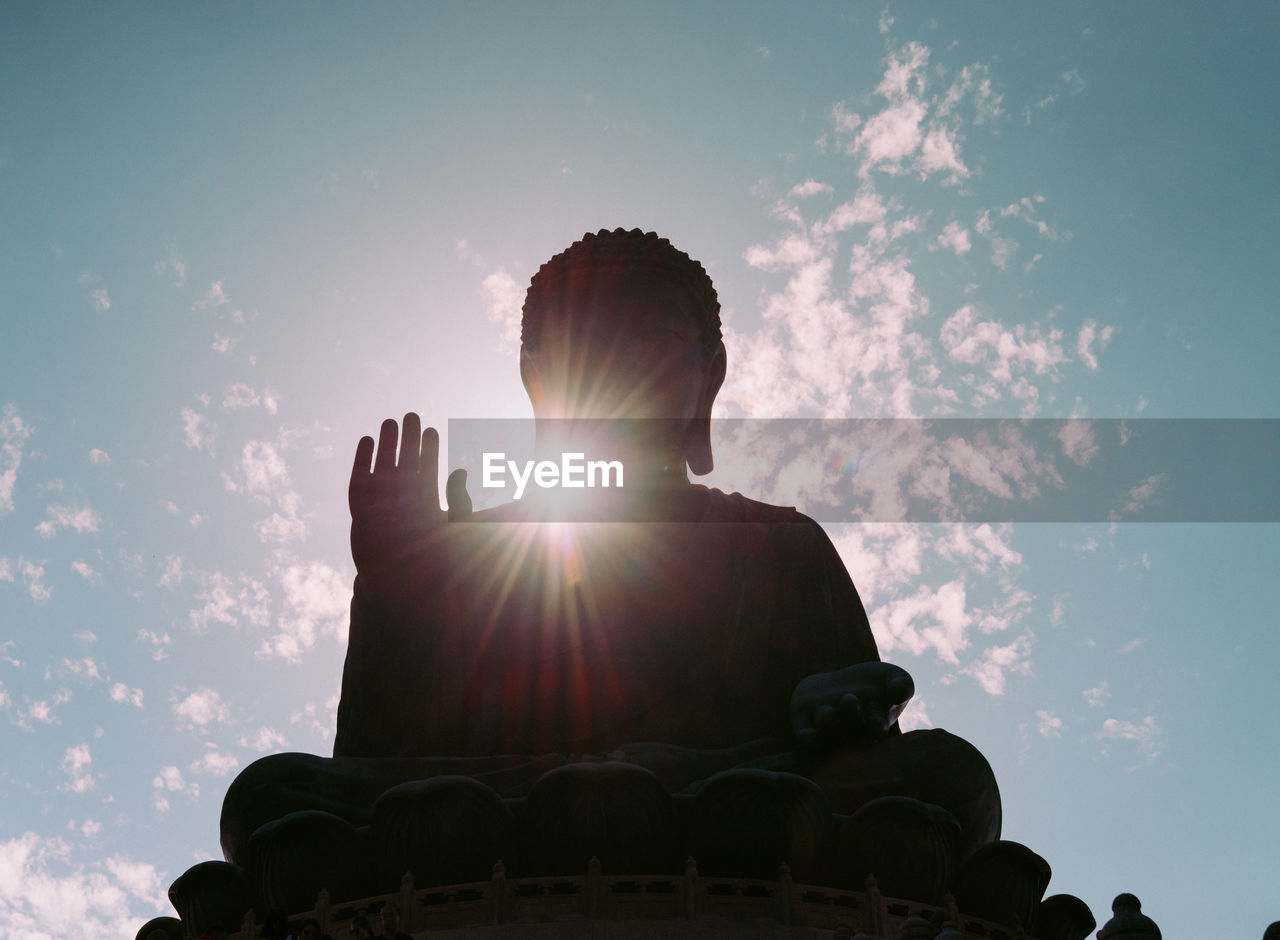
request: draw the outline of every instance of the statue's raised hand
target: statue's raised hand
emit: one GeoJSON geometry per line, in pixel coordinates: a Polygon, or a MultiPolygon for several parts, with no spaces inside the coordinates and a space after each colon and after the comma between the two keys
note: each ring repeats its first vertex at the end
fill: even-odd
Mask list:
{"type": "Polygon", "coordinates": [[[791,701],[792,724],[797,743],[807,748],[820,750],[882,737],[887,734],[914,693],[914,684],[909,674],[898,666],[881,662],[865,662],[827,673],[811,675],[797,685],[791,701]]]}
{"type": "Polygon", "coordinates": [[[351,542],[353,560],[360,576],[375,581],[388,576],[394,577],[399,568],[432,546],[447,521],[464,519],[471,514],[471,502],[467,493],[465,471],[458,470],[450,475],[446,489],[449,510],[440,509],[438,481],[439,437],[434,427],[422,430],[419,415],[410,412],[403,418],[403,441],[396,456],[400,429],[394,419],[386,419],[381,426],[374,460],[375,443],[372,437],[363,437],[357,446],[349,487],[349,505],[352,517],[351,542]]]}

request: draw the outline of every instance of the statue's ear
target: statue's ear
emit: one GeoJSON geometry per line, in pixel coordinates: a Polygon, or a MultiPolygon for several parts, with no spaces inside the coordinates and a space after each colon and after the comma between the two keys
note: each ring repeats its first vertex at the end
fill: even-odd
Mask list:
{"type": "Polygon", "coordinates": [[[704,384],[698,407],[698,412],[690,428],[686,439],[685,456],[690,469],[696,475],[705,475],[711,472],[714,466],[710,435],[710,424],[712,407],[726,375],[726,353],[722,340],[717,345],[704,371],[704,384]]]}
{"type": "Polygon", "coordinates": [[[541,402],[543,387],[540,369],[537,357],[522,343],[520,350],[520,371],[522,382],[536,413],[541,402]]]}

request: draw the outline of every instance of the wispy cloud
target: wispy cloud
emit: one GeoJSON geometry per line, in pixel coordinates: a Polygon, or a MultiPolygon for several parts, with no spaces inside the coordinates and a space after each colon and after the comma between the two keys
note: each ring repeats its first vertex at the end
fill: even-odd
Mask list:
{"type": "Polygon", "coordinates": [[[97,512],[88,506],[54,504],[45,507],[49,517],[35,527],[35,531],[44,538],[50,538],[63,529],[70,529],[79,534],[94,533],[99,530],[101,519],[97,512]]]}
{"type": "Polygon", "coordinates": [[[12,511],[14,507],[13,495],[19,469],[23,459],[25,441],[34,433],[34,429],[24,423],[15,405],[7,402],[0,413],[0,514],[12,511]]]}
{"type": "Polygon", "coordinates": [[[1088,706],[1094,708],[1102,706],[1109,696],[1108,683],[1104,680],[1096,686],[1083,690],[1082,695],[1088,706]]]}
{"type": "Polygon", "coordinates": [[[230,720],[230,709],[216,690],[204,687],[180,699],[174,696],[173,713],[178,719],[179,727],[185,729],[198,728],[203,729],[212,724],[222,724],[230,720]]]}
{"type": "Polygon", "coordinates": [[[259,728],[252,737],[244,736],[239,738],[238,743],[240,747],[250,749],[262,753],[269,751],[277,751],[283,748],[287,744],[285,736],[269,726],[264,725],[259,728]]]}
{"type": "Polygon", "coordinates": [[[86,289],[86,299],[95,312],[104,313],[111,309],[112,303],[108,289],[103,283],[100,277],[86,271],[77,279],[77,283],[86,289]]]}
{"type": "Polygon", "coordinates": [[[212,744],[206,744],[206,752],[188,767],[191,772],[211,775],[220,777],[225,776],[238,768],[240,763],[238,759],[233,755],[218,751],[212,744]]]}
{"type": "MultiPolygon", "coordinates": [[[[1163,735],[1155,717],[1148,715],[1139,722],[1110,718],[1106,719],[1097,735],[1100,740],[1130,741],[1135,743],[1141,756],[1148,762],[1158,756],[1163,751],[1163,735]]],[[[1104,747],[1104,754],[1108,753],[1104,747]]]]}
{"type": "Polygon", "coordinates": [[[92,758],[88,743],[81,744],[67,748],[59,766],[69,780],[62,788],[74,793],[83,793],[96,787],[99,779],[91,772],[92,758]]]}
{"type": "Polygon", "coordinates": [[[202,633],[215,623],[238,628],[243,623],[264,628],[270,621],[271,595],[262,583],[242,572],[234,579],[221,572],[198,572],[197,579],[201,586],[195,595],[196,606],[189,611],[189,622],[194,632],[202,633]]]}
{"type": "Polygon", "coordinates": [[[93,464],[103,466],[111,464],[111,458],[107,452],[98,448],[92,448],[89,453],[89,459],[93,464]]]}
{"type": "Polygon", "coordinates": [[[283,611],[276,621],[277,633],[263,640],[256,654],[264,658],[298,662],[302,653],[313,646],[319,636],[326,634],[340,640],[345,636],[351,591],[348,580],[329,564],[317,560],[290,564],[282,568],[278,575],[284,598],[283,611]]]}
{"type": "Polygon", "coordinates": [[[43,604],[48,602],[52,595],[52,589],[44,583],[45,569],[42,565],[30,561],[20,556],[18,560],[18,570],[32,600],[38,604],[43,604]]]}
{"type": "Polygon", "coordinates": [[[71,562],[71,569],[90,584],[102,584],[103,580],[102,575],[88,563],[82,559],[76,559],[71,562]]]}
{"type": "Polygon", "coordinates": [[[966,666],[962,672],[976,679],[985,692],[991,695],[1002,695],[1006,691],[1006,675],[1029,675],[1031,671],[1030,655],[1033,636],[1029,632],[1017,637],[1011,644],[992,647],[984,651],[980,659],[966,666]]]}
{"type": "Polygon", "coordinates": [[[212,309],[227,304],[228,299],[224,291],[222,279],[212,283],[204,294],[192,304],[192,310],[201,310],[212,309]]]}
{"type": "Polygon", "coordinates": [[[1063,722],[1062,718],[1046,710],[1036,710],[1037,732],[1043,737],[1047,739],[1060,738],[1062,734],[1063,722]]]}
{"type": "Polygon", "coordinates": [[[191,408],[182,408],[181,413],[184,441],[187,448],[198,451],[203,451],[213,455],[213,446],[216,430],[212,423],[200,413],[191,408]]]}
{"type": "Polygon", "coordinates": [[[141,922],[164,911],[168,907],[161,876],[153,866],[115,853],[87,868],[70,863],[71,846],[60,837],[46,838],[30,831],[0,843],[0,935],[15,938],[79,938],[132,936],[141,922]]]}
{"type": "Polygon", "coordinates": [[[109,693],[111,700],[118,703],[125,703],[130,704],[137,708],[143,708],[144,693],[141,688],[131,688],[124,683],[118,682],[111,685],[109,693]]]}
{"type": "Polygon", "coordinates": [[[152,659],[158,662],[164,660],[168,655],[172,642],[170,635],[166,632],[160,633],[144,628],[138,631],[137,641],[149,650],[152,659]]]}
{"type": "Polygon", "coordinates": [[[188,270],[187,262],[178,255],[176,251],[171,250],[167,259],[155,261],[154,267],[156,274],[162,276],[169,275],[172,279],[173,286],[178,287],[185,286],[188,270]]]}
{"type": "Polygon", "coordinates": [[[481,282],[480,291],[486,313],[490,320],[498,324],[500,329],[499,338],[501,348],[512,353],[519,347],[521,327],[521,314],[526,290],[503,268],[499,268],[485,277],[481,282]]]}

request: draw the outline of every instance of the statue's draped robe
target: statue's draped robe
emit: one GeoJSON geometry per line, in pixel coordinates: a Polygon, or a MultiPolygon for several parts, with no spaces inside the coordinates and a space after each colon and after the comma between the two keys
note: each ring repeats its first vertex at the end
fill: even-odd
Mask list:
{"type": "Polygon", "coordinates": [[[643,742],[706,750],[743,748],[762,754],[788,748],[790,695],[801,678],[879,658],[862,603],[830,540],[818,525],[798,512],[695,486],[704,506],[697,523],[455,523],[375,583],[357,577],[334,752],[336,757],[473,757],[596,754],[643,742]]]}
{"type": "Polygon", "coordinates": [[[859,595],[828,537],[816,523],[795,511],[691,486],[700,507],[693,523],[576,523],[480,522],[440,525],[389,569],[356,579],[333,758],[281,753],[252,763],[232,783],[222,807],[222,845],[228,860],[244,863],[249,837],[259,825],[300,809],[324,810],[363,826],[378,795],[397,783],[446,774],[474,776],[507,798],[522,797],[546,771],[571,762],[617,760],[645,766],[672,792],[690,792],[716,772],[746,766],[798,773],[820,784],[836,811],[848,813],[878,796],[901,795],[944,806],[959,819],[969,848],[1000,836],[1000,800],[992,770],[977,750],[961,739],[934,729],[857,742],[829,751],[805,752],[794,748],[789,705],[796,683],[808,676],[879,658],[859,595]]]}

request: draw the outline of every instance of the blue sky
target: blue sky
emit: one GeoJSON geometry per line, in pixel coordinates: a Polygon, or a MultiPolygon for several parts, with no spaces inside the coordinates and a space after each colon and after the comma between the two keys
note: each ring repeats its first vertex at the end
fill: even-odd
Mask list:
{"type": "MultiPolygon", "coordinates": [[[[587,230],[620,225],[658,231],[707,265],[724,303],[730,368],[720,413],[758,417],[1277,417],[1277,187],[1280,9],[1275,3],[1007,5],[496,4],[49,5],[0,6],[0,741],[0,933],[18,938],[123,935],[164,908],[166,886],[193,862],[216,857],[219,801],[234,773],[265,752],[331,750],[351,576],[344,492],[354,444],[384,417],[418,409],[427,419],[526,416],[511,321],[536,267],[587,230]]],[[[1132,890],[1169,935],[1259,938],[1276,907],[1275,607],[1270,594],[1280,547],[1275,525],[1098,524],[828,527],[866,601],[883,654],[914,674],[919,695],[903,722],[944,727],[973,741],[990,758],[1005,797],[1005,837],[1029,844],[1054,866],[1050,891],[1081,895],[1104,922],[1115,893],[1132,890]]],[[[769,500],[742,469],[722,466],[715,481],[769,500]]]]}

